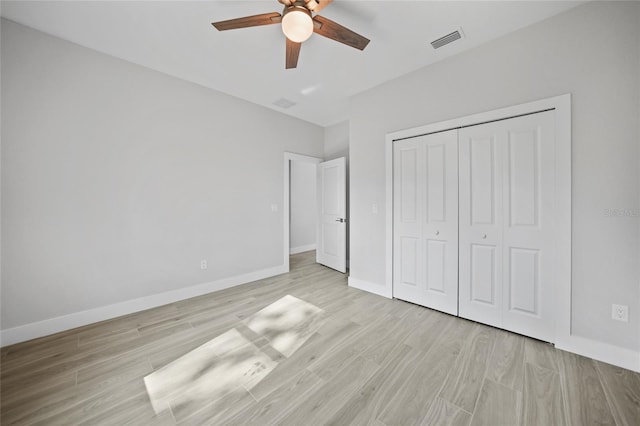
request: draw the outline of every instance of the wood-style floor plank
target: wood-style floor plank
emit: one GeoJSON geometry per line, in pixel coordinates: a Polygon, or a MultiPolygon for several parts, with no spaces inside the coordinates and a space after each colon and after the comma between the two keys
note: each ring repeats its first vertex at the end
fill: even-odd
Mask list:
{"type": "Polygon", "coordinates": [[[321,358],[323,354],[333,352],[332,348],[339,346],[344,341],[350,338],[360,327],[353,323],[348,323],[341,329],[336,331],[332,334],[321,335],[317,333],[308,340],[305,345],[290,357],[279,362],[275,369],[263,380],[251,389],[252,395],[259,401],[274,391],[277,390],[288,377],[295,375],[309,368],[317,359],[321,358]]]}
{"type": "Polygon", "coordinates": [[[395,346],[388,360],[362,387],[359,392],[355,393],[342,407],[337,413],[326,421],[326,425],[368,424],[374,421],[385,406],[388,400],[392,398],[416,369],[418,360],[423,354],[419,351],[408,346],[399,344],[395,346]]]}
{"type": "Polygon", "coordinates": [[[307,367],[325,381],[336,375],[341,370],[345,363],[349,362],[357,357],[368,348],[376,344],[380,341],[380,334],[386,334],[388,330],[393,328],[391,318],[384,316],[376,321],[365,327],[359,326],[358,328],[348,340],[344,339],[330,351],[325,351],[307,367]]]}
{"type": "Polygon", "coordinates": [[[485,378],[477,402],[477,407],[472,416],[471,422],[471,426],[489,425],[518,425],[520,412],[521,393],[493,381],[485,378]]]}
{"type": "MultiPolygon", "coordinates": [[[[79,424],[86,422],[95,417],[100,417],[105,418],[116,414],[116,407],[122,404],[128,404],[131,399],[139,401],[143,401],[142,404],[148,404],[149,402],[143,380],[134,379],[125,383],[120,383],[116,386],[109,387],[98,393],[86,395],[76,394],[70,403],[59,405],[58,404],[49,406],[42,410],[38,410],[27,418],[29,424],[45,426],[54,423],[79,424]],[[58,420],[53,422],[52,418],[58,420]]],[[[117,411],[118,416],[122,414],[121,411],[117,411]]]]}
{"type": "Polygon", "coordinates": [[[478,325],[470,337],[458,358],[456,364],[451,371],[439,396],[468,412],[474,412],[476,403],[482,385],[490,355],[492,350],[497,332],[492,328],[478,325]]]}
{"type": "Polygon", "coordinates": [[[424,426],[469,426],[471,419],[471,414],[452,404],[438,397],[433,402],[427,414],[420,425],[424,426]]]}
{"type": "Polygon", "coordinates": [[[376,330],[375,332],[378,336],[376,343],[371,345],[360,354],[365,358],[369,359],[379,365],[385,364],[387,359],[390,355],[402,342],[409,334],[411,329],[416,323],[415,318],[409,317],[405,317],[396,322],[397,321],[390,321],[397,326],[392,327],[386,332],[381,333],[376,330]]]}
{"type": "Polygon", "coordinates": [[[358,357],[345,365],[343,369],[338,373],[334,379],[324,384],[302,401],[297,407],[278,423],[282,425],[313,425],[322,423],[339,411],[350,398],[355,393],[372,377],[379,368],[376,364],[363,358],[358,357]]]}
{"type": "MultiPolygon", "coordinates": [[[[444,318],[448,320],[440,323],[442,326],[435,335],[432,343],[423,357],[417,361],[416,372],[428,372],[428,374],[414,374],[410,376],[396,395],[389,400],[379,418],[383,423],[392,424],[419,424],[427,414],[434,400],[442,388],[444,382],[457,360],[468,336],[476,328],[473,323],[466,321],[457,321],[453,318],[444,318]]],[[[444,413],[432,413],[439,416],[444,413]]]]}
{"type": "Polygon", "coordinates": [[[566,424],[564,401],[562,396],[559,373],[539,366],[535,364],[526,363],[525,368],[524,381],[522,418],[521,423],[524,426],[549,425],[555,425],[562,426],[566,424]]]}
{"type": "Polygon", "coordinates": [[[1,413],[0,424],[9,424],[16,421],[27,413],[29,413],[41,406],[53,395],[58,395],[65,392],[72,392],[76,385],[77,372],[69,372],[68,374],[48,381],[44,381],[35,387],[26,387],[22,388],[17,391],[10,389],[8,391],[3,389],[1,397],[2,408],[1,413]]]}
{"type": "Polygon", "coordinates": [[[525,358],[525,362],[531,363],[550,370],[559,372],[559,364],[557,352],[552,345],[533,339],[525,338],[524,346],[525,358]]]}
{"type": "Polygon", "coordinates": [[[517,391],[522,391],[524,376],[524,351],[525,337],[504,331],[499,331],[486,373],[487,378],[517,391]]]}
{"type": "Polygon", "coordinates": [[[313,373],[307,370],[303,370],[302,372],[290,378],[284,378],[282,386],[259,401],[255,402],[234,416],[228,419],[229,424],[246,425],[254,425],[259,426],[269,424],[275,424],[292,411],[300,402],[306,398],[309,393],[318,389],[324,382],[317,376],[313,373]]]}
{"type": "Polygon", "coordinates": [[[205,405],[198,410],[191,412],[173,413],[177,423],[183,425],[202,425],[209,424],[213,425],[222,424],[232,424],[227,423],[228,419],[251,406],[256,402],[248,391],[242,387],[238,387],[224,396],[205,405]]]}
{"type": "Polygon", "coordinates": [[[603,384],[604,390],[610,405],[613,409],[613,414],[617,425],[623,426],[631,426],[640,424],[640,375],[625,369],[601,362],[595,361],[596,367],[603,384]]]}
{"type": "Polygon", "coordinates": [[[567,408],[567,423],[571,425],[580,424],[615,425],[615,421],[606,397],[593,360],[574,354],[563,351],[558,351],[561,371],[561,381],[567,408]]]}
{"type": "MultiPolygon", "coordinates": [[[[135,425],[263,425],[368,424],[376,426],[497,424],[550,425],[640,424],[640,374],[560,351],[550,345],[398,300],[388,299],[348,287],[346,276],[316,263],[313,251],[292,256],[289,273],[7,347],[0,348],[0,423],[10,425],[135,425]],[[204,380],[205,369],[192,368],[192,380],[182,380],[185,391],[175,393],[175,398],[153,405],[144,378],[180,359],[189,359],[195,350],[232,330],[255,347],[252,351],[273,369],[266,375],[258,372],[259,367],[240,367],[241,358],[231,357],[223,372],[246,371],[250,378],[238,378],[238,387],[231,382],[225,391],[206,397],[211,388],[198,392],[196,384],[217,383],[216,373],[204,380]],[[275,349],[268,337],[247,327],[247,319],[288,294],[325,311],[313,333],[294,333],[294,338],[309,338],[295,352],[284,354],[275,349]]],[[[212,348],[212,353],[223,354],[223,348],[212,348]]],[[[202,366],[210,365],[205,354],[202,366]]]]}
{"type": "Polygon", "coordinates": [[[423,310],[428,313],[422,320],[415,323],[422,325],[419,327],[411,327],[410,332],[404,342],[412,347],[426,352],[426,351],[430,350],[436,339],[439,335],[441,330],[451,322],[452,318],[445,314],[435,311],[423,310]]]}

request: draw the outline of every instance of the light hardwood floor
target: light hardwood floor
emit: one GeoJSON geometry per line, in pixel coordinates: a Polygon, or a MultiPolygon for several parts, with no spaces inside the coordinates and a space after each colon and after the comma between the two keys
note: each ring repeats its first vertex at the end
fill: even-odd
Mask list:
{"type": "Polygon", "coordinates": [[[379,426],[410,425],[640,425],[640,374],[554,349],[551,345],[396,300],[389,300],[347,287],[345,276],[314,263],[314,253],[303,253],[291,257],[291,273],[1,349],[1,424],[69,425],[73,424],[144,425],[201,424],[374,425],[379,426]],[[319,329],[296,351],[286,358],[270,348],[267,340],[244,329],[244,334],[278,364],[254,388],[236,387],[217,400],[181,401],[156,414],[153,410],[143,378],[233,328],[242,331],[245,319],[286,295],[292,295],[325,310],[325,319],[319,329]]]}

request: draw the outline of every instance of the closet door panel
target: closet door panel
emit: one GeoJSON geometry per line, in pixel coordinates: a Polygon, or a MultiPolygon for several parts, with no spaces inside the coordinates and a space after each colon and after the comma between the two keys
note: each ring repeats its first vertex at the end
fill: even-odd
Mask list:
{"type": "Polygon", "coordinates": [[[394,271],[393,276],[395,297],[418,303],[425,291],[424,278],[422,231],[423,202],[422,197],[422,177],[423,173],[421,164],[424,148],[416,140],[410,139],[394,143],[394,271]]]}
{"type": "Polygon", "coordinates": [[[418,286],[419,279],[420,274],[418,268],[418,253],[419,239],[411,237],[400,237],[400,248],[399,256],[401,260],[400,265],[400,277],[399,281],[404,285],[408,285],[414,288],[418,286]]]}
{"type": "Polygon", "coordinates": [[[447,266],[446,265],[447,257],[446,253],[447,247],[447,243],[442,241],[426,240],[426,253],[427,291],[442,294],[446,294],[447,290],[446,285],[447,266]]]}
{"type": "Polygon", "coordinates": [[[446,175],[447,167],[447,163],[446,146],[441,143],[428,145],[427,143],[425,152],[426,174],[425,188],[426,192],[426,223],[446,222],[447,204],[447,193],[446,189],[447,179],[446,175]]]}
{"type": "Polygon", "coordinates": [[[508,285],[507,292],[508,295],[506,307],[508,311],[537,316],[540,316],[540,250],[535,250],[510,247],[508,254],[508,276],[506,280],[508,285]]]}
{"type": "Polygon", "coordinates": [[[460,245],[459,262],[459,316],[499,327],[502,322],[502,283],[503,279],[502,238],[502,165],[501,147],[504,141],[499,126],[492,124],[470,127],[459,130],[459,189],[460,193],[459,228],[460,245]]]}
{"type": "Polygon", "coordinates": [[[498,281],[500,274],[498,270],[498,260],[496,254],[498,247],[489,245],[479,244],[470,244],[470,293],[469,298],[471,302],[484,305],[492,309],[499,309],[500,307],[497,301],[499,292],[498,281]]]}
{"type": "Polygon", "coordinates": [[[555,164],[555,146],[553,112],[545,112],[504,121],[506,139],[505,143],[504,206],[504,262],[506,266],[504,273],[504,303],[503,328],[546,341],[553,341],[554,336],[553,277],[553,231],[555,164]]]}
{"type": "Polygon", "coordinates": [[[553,112],[545,112],[466,128],[459,131],[460,155],[460,316],[547,341],[554,341],[553,319],[553,230],[555,166],[553,112]]]}
{"type": "Polygon", "coordinates": [[[458,169],[457,130],[420,137],[421,143],[425,145],[424,158],[425,169],[424,182],[424,214],[423,233],[426,272],[425,270],[426,288],[423,305],[454,315],[458,315],[458,169]]]}
{"type": "Polygon", "coordinates": [[[457,130],[394,142],[394,260],[393,295],[398,298],[456,315],[458,311],[458,183],[457,130]]]}

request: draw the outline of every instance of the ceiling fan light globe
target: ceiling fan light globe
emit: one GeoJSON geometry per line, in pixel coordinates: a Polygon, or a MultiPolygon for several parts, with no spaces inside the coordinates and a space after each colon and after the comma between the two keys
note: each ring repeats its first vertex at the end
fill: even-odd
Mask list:
{"type": "Polygon", "coordinates": [[[310,37],[313,32],[314,27],[310,12],[307,9],[299,7],[291,7],[284,15],[282,19],[282,30],[286,37],[293,42],[300,43],[305,41],[310,37]]]}

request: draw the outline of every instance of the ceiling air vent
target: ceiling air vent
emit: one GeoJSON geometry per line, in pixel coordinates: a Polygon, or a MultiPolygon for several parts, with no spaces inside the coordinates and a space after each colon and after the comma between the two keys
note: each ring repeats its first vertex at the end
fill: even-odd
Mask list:
{"type": "Polygon", "coordinates": [[[272,103],[280,108],[287,109],[297,104],[296,103],[296,102],[283,98],[282,98],[272,103]]]}
{"type": "Polygon", "coordinates": [[[431,42],[434,49],[437,49],[462,38],[463,34],[461,29],[460,29],[439,38],[431,42]]]}

